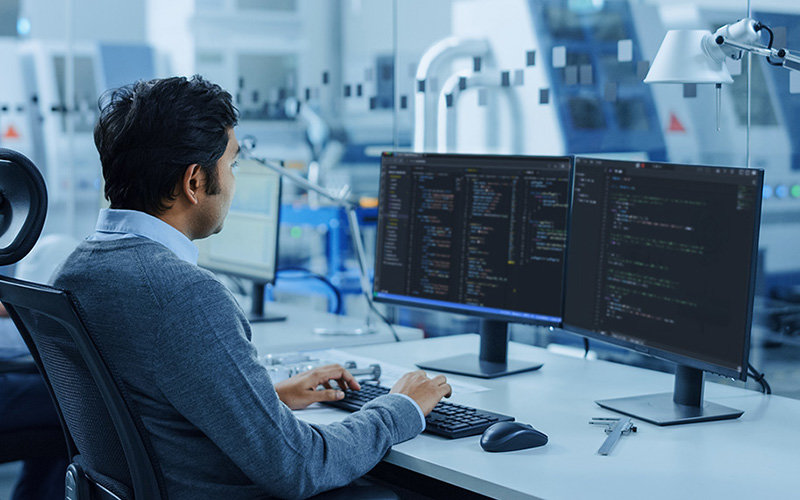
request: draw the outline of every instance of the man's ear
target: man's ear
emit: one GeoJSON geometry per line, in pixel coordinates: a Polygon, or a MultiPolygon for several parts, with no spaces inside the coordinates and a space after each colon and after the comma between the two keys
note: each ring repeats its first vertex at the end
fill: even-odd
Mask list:
{"type": "Polygon", "coordinates": [[[179,194],[185,196],[187,200],[190,204],[196,204],[199,202],[198,193],[200,189],[203,189],[205,178],[203,170],[199,164],[192,164],[187,167],[182,178],[179,194]]]}

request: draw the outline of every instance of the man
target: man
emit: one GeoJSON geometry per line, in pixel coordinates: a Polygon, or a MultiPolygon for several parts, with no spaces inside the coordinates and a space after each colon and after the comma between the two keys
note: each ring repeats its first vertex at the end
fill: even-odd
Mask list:
{"type": "Polygon", "coordinates": [[[85,312],[87,323],[108,359],[123,379],[146,428],[162,470],[170,498],[251,498],[260,496],[303,497],[346,484],[372,469],[393,444],[412,438],[424,429],[424,417],[451,389],[442,375],[430,379],[422,372],[407,373],[392,389],[392,394],[380,397],[339,423],[318,427],[298,420],[290,410],[303,408],[314,402],[342,398],[341,388],[361,389],[352,376],[339,365],[325,366],[273,386],[250,341],[250,326],[230,292],[212,274],[196,266],[197,248],[190,242],[220,232],[234,193],[234,170],[239,149],[233,129],[238,118],[229,93],[197,76],[140,82],[113,92],[103,107],[94,133],[111,208],[100,213],[95,233],[72,254],[59,273],[54,285],[72,291],[85,312]]]}

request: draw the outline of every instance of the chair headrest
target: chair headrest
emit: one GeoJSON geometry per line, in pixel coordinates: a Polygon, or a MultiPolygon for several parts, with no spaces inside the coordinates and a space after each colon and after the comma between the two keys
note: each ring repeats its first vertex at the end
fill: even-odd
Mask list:
{"type": "Polygon", "coordinates": [[[36,242],[43,228],[47,209],[47,194],[44,180],[35,165],[25,156],[12,150],[0,148],[0,265],[10,265],[22,259],[29,252],[36,242]]]}

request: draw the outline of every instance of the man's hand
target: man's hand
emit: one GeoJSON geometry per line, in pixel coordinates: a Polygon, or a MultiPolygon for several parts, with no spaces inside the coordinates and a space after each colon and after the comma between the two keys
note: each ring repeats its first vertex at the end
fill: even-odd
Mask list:
{"type": "Polygon", "coordinates": [[[345,368],[337,364],[331,364],[298,374],[288,379],[275,384],[275,389],[280,400],[293,410],[302,409],[313,403],[323,401],[331,401],[343,399],[345,389],[360,390],[361,386],[345,368]],[[334,389],[330,383],[332,379],[336,381],[339,389],[334,389]],[[325,390],[316,390],[321,384],[325,390]]]}
{"type": "Polygon", "coordinates": [[[452,393],[452,388],[447,384],[445,375],[438,375],[430,379],[423,370],[419,370],[413,372],[407,373],[396,382],[390,392],[404,394],[412,398],[418,404],[425,415],[427,416],[442,397],[449,397],[452,393]]]}

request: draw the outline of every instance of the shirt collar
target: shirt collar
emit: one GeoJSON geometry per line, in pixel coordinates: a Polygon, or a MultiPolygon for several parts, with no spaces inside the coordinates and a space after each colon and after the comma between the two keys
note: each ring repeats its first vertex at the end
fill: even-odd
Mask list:
{"type": "Polygon", "coordinates": [[[133,235],[146,238],[161,244],[170,250],[183,260],[196,265],[198,258],[198,248],[188,237],[178,230],[160,219],[140,211],[120,209],[101,209],[95,229],[97,233],[127,235],[133,235]]]}

